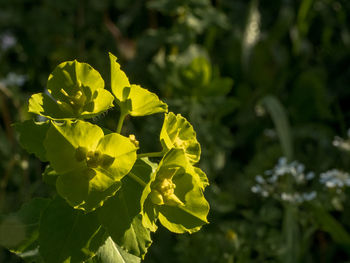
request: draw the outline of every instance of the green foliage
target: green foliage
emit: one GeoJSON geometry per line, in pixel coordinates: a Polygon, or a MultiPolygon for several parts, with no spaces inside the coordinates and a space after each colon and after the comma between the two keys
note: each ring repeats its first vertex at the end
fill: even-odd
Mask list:
{"type": "MultiPolygon", "coordinates": [[[[87,214],[96,213],[106,235],[95,255],[86,262],[198,262],[212,263],[217,262],[345,262],[349,260],[349,188],[344,182],[350,167],[348,129],[350,121],[349,86],[350,71],[347,65],[350,55],[349,17],[350,6],[347,0],[264,1],[226,0],[215,1],[203,0],[100,1],[0,0],[0,218],[5,219],[30,199],[40,196],[50,199],[57,194],[60,185],[59,197],[71,203],[70,208],[87,214]],[[151,198],[151,181],[161,160],[174,144],[165,134],[172,136],[179,131],[171,128],[171,121],[185,124],[187,119],[192,128],[186,128],[186,134],[196,130],[195,140],[190,140],[190,153],[184,156],[195,158],[191,163],[201,180],[201,189],[209,184],[203,169],[210,178],[210,185],[205,192],[210,205],[209,223],[199,232],[189,235],[172,235],[155,218],[163,206],[148,201],[143,204],[154,233],[142,225],[142,215],[135,216],[136,210],[141,211],[141,196],[148,191],[147,199],[151,198]],[[80,175],[62,177],[49,163],[44,142],[48,130],[78,121],[101,127],[104,137],[119,131],[136,146],[138,155],[131,170],[105,190],[86,195],[88,189],[96,190],[96,185],[81,184],[80,175]],[[58,91],[60,100],[49,93],[47,84],[51,69],[65,61],[66,75],[59,75],[63,68],[51,73],[62,80],[74,80],[74,67],[87,68],[74,60],[90,62],[96,70],[83,70],[84,75],[100,80],[98,96],[104,98],[94,111],[82,94],[72,93],[58,91]],[[252,191],[258,180],[271,178],[270,172],[282,155],[292,163],[298,159],[307,171],[314,171],[314,179],[299,184],[290,173],[280,177],[275,183],[268,182],[269,189],[267,197],[252,191]],[[282,194],[299,193],[318,193],[314,199],[291,204],[282,198],[282,194]],[[170,113],[165,114],[168,124],[164,125],[162,113],[133,119],[127,112],[142,113],[156,111],[167,113],[167,104],[170,113]],[[37,111],[51,117],[35,116],[27,111],[27,102],[31,94],[39,92],[32,100],[37,111]],[[339,175],[326,183],[320,183],[322,173],[335,168],[341,172],[329,173],[339,175]],[[112,209],[114,205],[131,213],[125,216],[112,209]],[[113,68],[115,81],[109,80],[110,64],[113,68]],[[201,155],[197,162],[197,140],[201,146],[201,155]],[[110,50],[118,59],[111,55],[107,60],[104,50],[110,50]],[[339,181],[343,183],[342,187],[327,187],[339,181]],[[58,106],[57,99],[66,103],[58,106]],[[38,157],[28,154],[20,146],[38,157]],[[130,197],[123,201],[123,194],[130,197]]],[[[0,262],[43,261],[34,239],[33,246],[20,253],[21,259],[6,250],[0,250],[0,262]]],[[[160,204],[164,198],[153,191],[152,200],[160,204]]],[[[86,154],[82,146],[77,152],[78,158],[86,154]]],[[[38,208],[31,223],[42,215],[38,208]]],[[[88,165],[93,166],[99,163],[93,157],[88,165]]],[[[179,205],[185,201],[175,194],[179,205]]],[[[283,195],[287,199],[301,196],[283,195]]],[[[103,172],[98,176],[107,179],[103,172]]]]}
{"type": "Polygon", "coordinates": [[[43,175],[44,182],[55,187],[58,195],[52,199],[35,199],[16,214],[4,216],[1,225],[4,235],[0,235],[0,243],[23,258],[26,251],[36,249],[35,256],[43,262],[117,262],[139,262],[145,255],[152,242],[150,232],[156,230],[157,220],[174,233],[195,232],[208,222],[206,218],[209,211],[209,206],[203,195],[204,187],[208,182],[206,175],[198,168],[191,165],[200,159],[200,147],[193,128],[185,118],[170,113],[165,116],[164,126],[167,142],[164,152],[156,155],[163,158],[158,165],[149,161],[146,156],[153,156],[153,153],[136,155],[140,145],[133,134],[127,138],[119,133],[126,115],[141,116],[167,111],[167,105],[159,100],[156,95],[136,85],[130,85],[125,73],[121,69],[114,56],[110,53],[111,65],[112,90],[121,113],[116,132],[105,131],[100,127],[84,120],[102,112],[112,106],[111,94],[104,89],[104,82],[97,71],[87,64],[76,62],[63,62],[50,75],[47,88],[50,96],[43,93],[33,95],[29,101],[29,111],[50,119],[44,122],[35,122],[31,120],[16,124],[16,128],[20,135],[20,141],[24,148],[44,161],[50,162],[43,175]],[[175,136],[166,133],[171,132],[167,117],[180,118],[175,136]],[[156,192],[162,196],[162,202],[155,203],[147,195],[156,192]],[[152,221],[148,224],[148,211],[154,211],[152,221]],[[151,202],[146,213],[145,202],[151,202]],[[7,237],[9,231],[13,231],[12,238],[7,237]],[[40,97],[48,101],[37,100],[40,97]]]}
{"type": "Polygon", "coordinates": [[[0,227],[1,231],[0,238],[0,243],[8,249],[15,253],[21,254],[25,255],[26,252],[37,249],[38,245],[37,241],[39,234],[39,223],[41,215],[46,208],[50,203],[49,199],[37,198],[32,200],[28,203],[22,206],[22,207],[18,212],[1,217],[0,227]]]}
{"type": "Polygon", "coordinates": [[[182,233],[187,232],[192,233],[198,231],[202,225],[208,223],[206,218],[209,211],[209,205],[205,199],[202,191],[204,187],[202,183],[201,178],[197,172],[189,162],[183,149],[176,148],[172,148],[163,158],[154,174],[146,186],[141,198],[141,213],[143,216],[143,224],[153,231],[156,231],[155,222],[156,218],[159,217],[160,223],[169,230],[176,233],[182,233]]]}
{"type": "Polygon", "coordinates": [[[138,85],[130,84],[128,79],[124,72],[120,70],[120,65],[116,61],[116,57],[110,53],[111,69],[111,83],[112,91],[116,98],[117,102],[121,109],[121,114],[129,114],[132,116],[143,116],[163,112],[167,112],[167,105],[161,101],[156,94],[152,93],[138,85]]]}
{"type": "Polygon", "coordinates": [[[49,77],[47,84],[47,90],[50,95],[43,93],[33,94],[29,101],[29,112],[31,112],[52,119],[71,119],[90,118],[97,115],[113,106],[113,97],[108,91],[104,89],[104,82],[100,74],[89,65],[85,63],[80,63],[76,61],[66,62],[59,64],[49,77]]]}
{"type": "Polygon", "coordinates": [[[96,213],[91,213],[85,214],[81,211],[73,209],[63,200],[59,198],[55,198],[50,203],[43,213],[40,219],[39,236],[38,240],[39,244],[39,252],[45,262],[82,262],[94,256],[98,249],[103,243],[105,239],[104,235],[104,231],[99,222],[96,213]]]}
{"type": "Polygon", "coordinates": [[[160,135],[160,140],[163,147],[163,151],[167,152],[168,151],[173,148],[182,148],[184,151],[186,156],[193,165],[198,162],[200,158],[200,146],[196,138],[196,134],[193,129],[190,123],[183,117],[179,114],[175,116],[173,113],[170,113],[165,115],[163,126],[160,135]]]}

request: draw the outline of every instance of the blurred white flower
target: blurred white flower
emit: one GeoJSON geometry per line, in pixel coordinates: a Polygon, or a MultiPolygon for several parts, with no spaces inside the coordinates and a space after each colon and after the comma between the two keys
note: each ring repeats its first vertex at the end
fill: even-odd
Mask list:
{"type": "Polygon", "coordinates": [[[282,201],[296,204],[300,204],[306,201],[310,201],[316,198],[317,194],[315,191],[304,191],[298,188],[308,185],[308,182],[314,179],[315,175],[312,171],[305,174],[305,166],[299,162],[295,161],[289,163],[285,157],[281,157],[278,161],[276,165],[273,169],[264,172],[265,177],[258,175],[255,178],[256,184],[250,189],[253,193],[261,195],[262,197],[266,197],[271,196],[277,199],[282,201]],[[291,189],[287,191],[285,190],[288,189],[287,184],[290,184],[291,189]],[[290,179],[286,180],[287,175],[290,179]]]}
{"type": "Polygon", "coordinates": [[[331,188],[338,188],[349,187],[350,185],[350,174],[346,172],[341,171],[336,169],[333,169],[328,171],[320,174],[320,183],[324,184],[326,187],[331,188]]]}
{"type": "Polygon", "coordinates": [[[16,38],[11,34],[9,33],[4,33],[4,34],[0,36],[0,48],[4,51],[5,51],[14,46],[17,42],[16,38]]]}

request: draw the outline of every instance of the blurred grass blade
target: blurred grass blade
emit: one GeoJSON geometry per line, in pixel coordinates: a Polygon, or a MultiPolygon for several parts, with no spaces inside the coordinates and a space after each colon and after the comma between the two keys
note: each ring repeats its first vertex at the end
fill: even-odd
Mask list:
{"type": "Polygon", "coordinates": [[[260,103],[267,110],[271,117],[274,123],[281,145],[283,153],[287,158],[290,162],[293,158],[293,148],[292,137],[290,131],[290,127],[287,115],[283,106],[277,98],[271,95],[268,95],[261,99],[260,103]]]}
{"type": "Polygon", "coordinates": [[[344,227],[329,213],[324,209],[322,207],[313,205],[311,209],[314,214],[314,218],[318,221],[322,230],[330,234],[333,240],[344,247],[349,251],[350,251],[350,235],[344,227]]]}
{"type": "MultiPolygon", "coordinates": [[[[261,99],[260,104],[267,110],[271,117],[274,123],[280,142],[284,156],[286,156],[289,161],[293,161],[293,156],[292,137],[290,131],[290,127],[286,112],[283,106],[277,98],[271,95],[268,95],[261,99]]],[[[297,221],[298,208],[294,206],[287,203],[284,210],[284,214],[283,231],[286,243],[285,248],[285,252],[282,256],[283,258],[283,262],[290,263],[296,262],[299,254],[299,227],[297,221]]],[[[289,179],[287,183],[287,188],[291,189],[292,185],[289,179]]]]}

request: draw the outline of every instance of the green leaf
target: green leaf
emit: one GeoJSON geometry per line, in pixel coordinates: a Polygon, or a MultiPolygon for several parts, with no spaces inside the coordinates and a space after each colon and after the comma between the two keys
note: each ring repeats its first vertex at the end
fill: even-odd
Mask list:
{"type": "Polygon", "coordinates": [[[91,259],[88,260],[87,263],[140,263],[141,259],[135,256],[128,253],[116,244],[115,244],[111,238],[108,238],[103,246],[101,246],[96,255],[96,256],[91,259]]]}
{"type": "Polygon", "coordinates": [[[172,148],[163,158],[155,174],[145,188],[141,201],[141,206],[144,226],[155,225],[155,215],[158,215],[161,224],[171,231],[177,233],[182,233],[187,232],[192,233],[198,231],[202,225],[208,223],[206,218],[209,211],[209,204],[205,199],[203,193],[204,184],[200,177],[201,176],[188,161],[186,157],[183,149],[172,148]],[[157,194],[158,199],[153,197],[157,194]],[[153,213],[152,208],[156,211],[153,213]]]}
{"type": "Polygon", "coordinates": [[[68,111],[68,113],[62,110],[61,109],[54,99],[44,93],[36,93],[31,96],[29,100],[28,112],[34,113],[49,118],[58,119],[62,119],[69,118],[70,114],[68,111]]]}
{"type": "Polygon", "coordinates": [[[21,256],[21,253],[25,253],[30,251],[35,250],[38,245],[37,241],[39,233],[39,222],[41,215],[43,211],[48,205],[50,201],[49,199],[39,198],[33,198],[30,202],[23,205],[20,210],[15,213],[0,216],[0,245],[5,247],[11,251],[21,256]]]}
{"type": "Polygon", "coordinates": [[[91,180],[85,175],[90,173],[91,170],[77,170],[72,172],[63,174],[58,177],[56,183],[56,189],[59,195],[63,197],[70,205],[76,209],[80,209],[89,212],[94,210],[99,207],[103,205],[104,201],[115,194],[119,190],[121,186],[121,182],[116,182],[103,173],[97,172],[92,180],[91,180]]]}
{"type": "Polygon", "coordinates": [[[125,73],[120,69],[120,65],[117,61],[117,56],[116,58],[113,54],[109,53],[109,55],[111,66],[111,81],[112,91],[116,98],[120,101],[122,101],[124,91],[125,87],[127,91],[130,86],[131,86],[129,81],[125,73]]]}
{"type": "Polygon", "coordinates": [[[89,65],[85,63],[80,63],[75,60],[62,63],[56,67],[49,77],[47,87],[50,96],[44,93],[34,94],[29,101],[29,111],[46,117],[52,119],[90,118],[99,114],[113,106],[113,96],[108,91],[104,89],[104,82],[99,73],[89,65]]]}
{"type": "Polygon", "coordinates": [[[46,156],[46,151],[43,145],[44,140],[48,129],[50,125],[49,122],[36,122],[32,120],[27,120],[21,123],[17,123],[14,125],[16,130],[19,134],[19,141],[22,147],[30,153],[34,154],[43,162],[47,161],[46,156]]]}
{"type": "Polygon", "coordinates": [[[143,116],[163,112],[167,112],[167,105],[159,99],[157,95],[137,85],[130,84],[128,79],[125,74],[120,68],[120,64],[116,62],[117,58],[109,52],[109,54],[111,65],[111,81],[112,91],[116,98],[117,102],[121,109],[125,114],[129,114],[133,116],[143,116]]]}
{"type": "Polygon", "coordinates": [[[339,244],[348,249],[350,249],[350,234],[343,225],[321,206],[314,205],[310,205],[309,207],[315,216],[316,222],[317,220],[322,230],[325,231],[330,234],[330,235],[334,241],[335,242],[339,244]]]}
{"type": "Polygon", "coordinates": [[[175,115],[174,113],[170,112],[165,115],[164,121],[160,135],[160,138],[164,151],[169,151],[172,147],[180,148],[184,149],[186,156],[192,164],[199,162],[201,151],[200,145],[196,138],[196,134],[191,124],[183,117],[179,114],[175,115]]]}
{"type": "Polygon", "coordinates": [[[201,187],[203,190],[209,185],[209,181],[207,176],[201,169],[197,167],[193,167],[194,171],[193,172],[197,174],[200,180],[199,180],[201,183],[201,187]]]}
{"type": "Polygon", "coordinates": [[[51,166],[60,174],[72,171],[81,167],[85,167],[84,164],[76,159],[76,149],[79,147],[84,147],[90,150],[95,150],[99,142],[104,136],[102,129],[96,125],[91,124],[87,122],[79,121],[73,122],[67,121],[63,123],[56,123],[52,122],[52,124],[48,131],[44,144],[47,154],[47,158],[50,162],[51,166]]]}
{"type": "MultiPolygon", "coordinates": [[[[140,200],[144,185],[141,185],[139,181],[135,181],[132,177],[127,176],[122,179],[122,187],[116,194],[116,195],[108,200],[99,211],[99,218],[103,225],[107,230],[109,234],[116,243],[128,252],[132,254],[143,258],[152,242],[150,235],[150,231],[142,225],[140,213],[140,200]]],[[[150,175],[152,172],[152,167],[144,161],[139,159],[136,162],[131,172],[135,176],[146,183],[150,180],[150,175]]]]}
{"type": "Polygon", "coordinates": [[[50,164],[59,175],[56,182],[56,188],[59,194],[67,200],[69,204],[76,208],[87,211],[91,211],[102,205],[104,200],[113,195],[120,187],[120,180],[130,171],[136,160],[136,147],[128,138],[116,133],[112,133],[104,136],[102,129],[95,125],[81,121],[72,122],[68,121],[62,124],[53,123],[52,127],[49,130],[44,144],[47,152],[47,157],[50,162],[50,164]]]}
{"type": "Polygon", "coordinates": [[[150,198],[148,198],[152,190],[150,184],[147,184],[142,194],[140,202],[141,202],[141,206],[142,222],[143,226],[149,229],[150,231],[155,232],[158,228],[156,224],[157,218],[158,217],[157,212],[155,207],[151,201],[150,198]]]}
{"type": "Polygon", "coordinates": [[[59,175],[50,165],[47,165],[43,173],[42,174],[43,180],[46,184],[54,186],[56,185],[56,182],[59,175]]]}
{"type": "Polygon", "coordinates": [[[39,246],[40,253],[45,261],[51,263],[82,262],[94,256],[100,247],[106,241],[105,232],[101,227],[97,217],[96,213],[85,214],[81,211],[74,209],[67,205],[65,201],[59,198],[52,201],[42,215],[40,223],[39,246]]]}

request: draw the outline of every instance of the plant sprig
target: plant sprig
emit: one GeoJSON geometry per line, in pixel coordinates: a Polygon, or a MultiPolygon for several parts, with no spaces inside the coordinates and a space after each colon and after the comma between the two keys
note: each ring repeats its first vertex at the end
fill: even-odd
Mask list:
{"type": "Polygon", "coordinates": [[[120,68],[115,56],[110,53],[111,71],[111,93],[104,88],[104,81],[98,72],[89,65],[75,60],[62,63],[50,74],[47,85],[47,92],[33,94],[29,101],[29,111],[45,118],[44,123],[31,120],[16,124],[22,146],[29,152],[34,154],[41,160],[48,163],[43,176],[44,182],[56,187],[57,196],[40,200],[34,199],[16,213],[5,217],[5,223],[15,239],[1,240],[1,244],[24,259],[30,261],[57,263],[70,262],[107,262],[107,257],[115,262],[139,262],[145,255],[152,242],[150,233],[156,231],[159,222],[173,233],[196,232],[206,223],[209,205],[202,193],[209,182],[204,172],[194,166],[200,159],[200,146],[196,138],[196,134],[189,122],[179,114],[167,113],[168,107],[157,95],[137,85],[130,83],[126,75],[120,68]],[[164,122],[159,138],[163,148],[162,152],[140,153],[139,140],[133,135],[125,136],[121,134],[125,118],[129,115],[134,117],[150,115],[157,113],[165,113],[164,122]],[[115,107],[113,101],[121,112],[116,131],[106,134],[100,126],[91,123],[87,120],[115,107]],[[159,162],[152,162],[147,158],[159,158],[159,162]]]}

